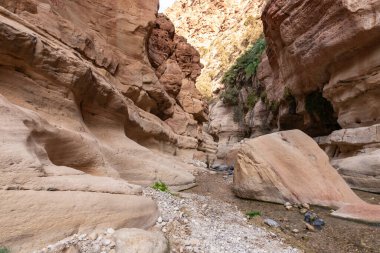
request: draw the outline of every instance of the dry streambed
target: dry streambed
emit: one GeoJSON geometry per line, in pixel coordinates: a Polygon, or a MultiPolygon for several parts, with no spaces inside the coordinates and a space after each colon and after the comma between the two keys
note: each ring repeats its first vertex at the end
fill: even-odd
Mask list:
{"type": "MultiPolygon", "coordinates": [[[[299,208],[292,208],[288,210],[282,205],[258,201],[241,199],[236,197],[231,191],[232,185],[232,176],[229,176],[225,173],[219,173],[212,175],[209,173],[202,173],[197,178],[198,186],[189,191],[193,193],[210,197],[219,202],[224,202],[236,207],[244,214],[247,212],[260,212],[261,216],[250,219],[249,223],[258,227],[262,226],[267,227],[264,223],[264,219],[270,218],[276,221],[280,224],[280,228],[270,228],[269,230],[281,237],[285,239],[285,242],[298,248],[308,253],[332,252],[337,253],[352,253],[356,252],[365,253],[376,253],[380,252],[380,225],[372,225],[336,218],[330,215],[330,209],[312,206],[311,209],[327,223],[321,231],[311,231],[307,229],[305,223],[303,222],[304,216],[299,208]]],[[[355,193],[362,199],[371,204],[380,204],[380,195],[357,191],[355,193]]]]}
{"type": "MultiPolygon", "coordinates": [[[[249,221],[236,207],[225,202],[211,197],[190,193],[174,193],[158,191],[147,187],[144,191],[144,195],[153,198],[157,203],[160,210],[160,215],[155,226],[149,230],[157,236],[158,232],[162,232],[168,240],[170,247],[170,252],[177,253],[265,253],[269,252],[278,253],[291,253],[302,252],[297,249],[289,246],[276,234],[249,222],[249,221]]],[[[118,250],[118,242],[114,235],[120,232],[110,228],[103,230],[94,231],[89,234],[80,234],[72,236],[36,252],[41,253],[111,253],[125,252],[118,250]]],[[[153,252],[158,253],[166,252],[155,247],[153,252]]],[[[135,251],[131,248],[125,247],[132,252],[142,252],[140,251],[135,251]]],[[[146,240],[141,240],[140,244],[146,244],[146,240]]],[[[162,242],[162,240],[157,240],[153,243],[162,242]]]]}
{"type": "Polygon", "coordinates": [[[161,216],[156,224],[155,228],[163,231],[170,242],[172,252],[227,253],[239,253],[274,252],[278,253],[283,252],[301,252],[296,249],[288,246],[275,234],[248,222],[247,218],[235,207],[225,202],[205,196],[189,193],[172,194],[153,190],[147,188],[144,193],[157,201],[161,212],[161,216]]]}

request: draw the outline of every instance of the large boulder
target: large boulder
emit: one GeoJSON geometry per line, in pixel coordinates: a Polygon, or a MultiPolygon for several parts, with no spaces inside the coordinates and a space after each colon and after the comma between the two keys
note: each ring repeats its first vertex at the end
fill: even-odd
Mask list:
{"type": "Polygon", "coordinates": [[[234,177],[234,191],[239,197],[279,203],[291,202],[292,203],[308,203],[316,205],[337,208],[344,208],[345,217],[349,217],[353,219],[359,219],[371,222],[380,222],[380,206],[374,206],[367,204],[358,197],[350,188],[339,174],[329,163],[329,158],[319,147],[314,140],[299,130],[291,130],[293,131],[280,132],[259,137],[245,142],[238,153],[234,177]],[[349,214],[352,208],[352,215],[349,214]],[[361,213],[357,213],[360,209],[361,213]]]}

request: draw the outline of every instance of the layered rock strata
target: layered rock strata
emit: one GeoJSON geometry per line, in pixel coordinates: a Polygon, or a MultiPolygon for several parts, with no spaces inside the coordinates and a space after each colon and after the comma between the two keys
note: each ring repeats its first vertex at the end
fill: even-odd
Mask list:
{"type": "Polygon", "coordinates": [[[379,105],[377,101],[379,90],[379,53],[380,23],[377,17],[380,15],[380,2],[373,0],[364,1],[332,0],[304,1],[286,1],[272,0],[267,4],[262,17],[266,39],[268,44],[267,54],[272,75],[267,93],[269,98],[277,101],[288,94],[292,95],[296,101],[294,110],[289,110],[289,105],[280,109],[280,124],[282,118],[287,128],[300,125],[315,135],[321,135],[334,129],[329,126],[335,117],[341,128],[348,128],[373,125],[379,122],[379,105]],[[333,111],[327,112],[321,105],[324,96],[333,107],[333,111]],[[319,130],[312,127],[320,124],[319,130]],[[318,91],[320,95],[320,99],[315,95],[318,91]],[[293,116],[287,119],[291,113],[293,116]],[[324,125],[326,131],[322,131],[324,125]]]}
{"type": "Polygon", "coordinates": [[[368,127],[353,128],[336,131],[328,136],[315,138],[319,145],[323,148],[330,158],[332,164],[349,184],[352,188],[372,192],[380,193],[380,125],[375,125],[368,127]]]}
{"type": "MultiPolygon", "coordinates": [[[[141,188],[135,184],[148,185],[160,180],[173,187],[184,188],[193,185],[194,177],[190,172],[193,168],[170,156],[150,150],[153,149],[173,154],[183,150],[206,150],[207,142],[212,149],[212,143],[197,122],[192,121],[196,133],[180,133],[165,121],[171,119],[175,122],[175,109],[190,119],[197,113],[204,115],[199,111],[186,112],[180,103],[169,94],[161,83],[148,59],[148,41],[155,22],[158,0],[140,1],[131,0],[83,1],[41,1],[31,0],[13,1],[1,0],[0,5],[0,111],[1,124],[0,167],[2,175],[0,182],[0,224],[3,229],[0,233],[0,245],[9,247],[16,252],[26,252],[78,232],[85,232],[96,227],[150,227],[159,215],[154,201],[141,196],[141,188]]],[[[186,84],[180,86],[187,99],[193,91],[186,84]]],[[[182,63],[188,63],[185,55],[182,63]]]]}

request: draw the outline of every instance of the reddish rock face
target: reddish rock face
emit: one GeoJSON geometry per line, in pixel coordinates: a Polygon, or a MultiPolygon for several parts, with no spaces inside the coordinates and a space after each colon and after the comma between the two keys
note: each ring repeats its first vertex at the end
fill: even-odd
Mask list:
{"type": "MultiPolygon", "coordinates": [[[[185,38],[180,36],[175,35],[173,23],[165,16],[161,14],[156,19],[148,44],[148,54],[151,64],[156,70],[156,74],[160,82],[164,87],[166,92],[177,101],[185,113],[189,113],[195,120],[201,123],[207,121],[208,117],[208,107],[201,95],[194,85],[197,78],[201,73],[202,65],[200,62],[200,56],[197,50],[187,42],[185,38]]],[[[170,123],[173,124],[173,120],[169,120],[170,123]]]]}
{"type": "MultiPolygon", "coordinates": [[[[371,125],[380,121],[380,106],[379,102],[380,86],[379,68],[380,64],[380,46],[378,42],[380,38],[380,23],[378,18],[380,14],[380,2],[376,0],[321,0],[293,1],[271,0],[267,5],[262,16],[264,30],[268,45],[267,53],[273,74],[273,86],[279,88],[267,94],[275,98],[275,92],[286,87],[297,100],[296,114],[301,115],[301,125],[311,125],[319,124],[321,117],[317,120],[312,118],[313,113],[308,112],[306,106],[309,102],[308,97],[311,93],[318,92],[332,104],[339,124],[343,128],[371,125]]],[[[288,113],[283,113],[280,117],[287,117],[288,113]]]]}

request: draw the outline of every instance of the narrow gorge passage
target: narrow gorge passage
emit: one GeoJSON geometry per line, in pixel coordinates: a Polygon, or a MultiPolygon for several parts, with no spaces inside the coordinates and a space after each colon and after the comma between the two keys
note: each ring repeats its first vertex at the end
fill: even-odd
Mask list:
{"type": "Polygon", "coordinates": [[[293,1],[269,0],[0,0],[0,253],[265,253],[325,252],[329,253],[380,252],[380,71],[380,2],[376,0],[315,0],[293,1]]]}

